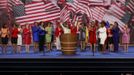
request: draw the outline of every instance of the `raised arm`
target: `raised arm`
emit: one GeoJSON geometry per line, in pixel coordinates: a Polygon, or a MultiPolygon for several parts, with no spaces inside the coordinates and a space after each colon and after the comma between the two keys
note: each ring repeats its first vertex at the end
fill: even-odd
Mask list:
{"type": "Polygon", "coordinates": [[[65,29],[65,28],[61,22],[60,25],[63,29],[64,31],[65,29]]]}
{"type": "Polygon", "coordinates": [[[77,17],[75,22],[74,25],[75,26],[77,26],[78,22],[78,17],[77,17]]]}

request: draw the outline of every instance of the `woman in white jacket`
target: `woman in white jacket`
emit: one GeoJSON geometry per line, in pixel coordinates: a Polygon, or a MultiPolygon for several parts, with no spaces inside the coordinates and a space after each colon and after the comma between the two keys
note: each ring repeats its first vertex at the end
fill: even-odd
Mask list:
{"type": "Polygon", "coordinates": [[[107,31],[105,26],[105,22],[101,22],[101,25],[99,29],[98,28],[100,42],[101,48],[100,48],[103,53],[105,51],[105,47],[104,44],[105,46],[105,41],[107,37],[107,31]]]}

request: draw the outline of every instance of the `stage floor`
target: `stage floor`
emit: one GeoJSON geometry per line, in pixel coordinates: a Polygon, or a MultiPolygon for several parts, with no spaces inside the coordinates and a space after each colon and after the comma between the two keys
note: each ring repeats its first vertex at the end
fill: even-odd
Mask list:
{"type": "Polygon", "coordinates": [[[69,56],[63,55],[61,51],[57,51],[54,47],[53,50],[50,52],[38,53],[34,53],[33,51],[33,47],[30,48],[30,52],[29,54],[25,52],[25,50],[23,46],[22,51],[20,54],[14,54],[12,53],[13,49],[10,45],[7,50],[8,50],[7,54],[3,54],[1,53],[2,49],[0,47],[0,59],[19,59],[17,58],[22,59],[28,59],[26,58],[31,59],[36,59],[34,58],[39,59],[43,59],[41,58],[46,59],[52,59],[50,58],[55,59],[69,59],[67,58],[71,59],[75,59],[73,58],[78,59],[133,59],[134,57],[134,46],[130,46],[128,51],[127,53],[123,52],[123,50],[124,49],[120,48],[118,53],[116,52],[108,52],[104,54],[101,53],[97,51],[97,53],[96,51],[94,57],[93,54],[90,49],[91,48],[87,48],[84,52],[80,52],[80,50],[78,47],[77,50],[76,55],[73,55],[69,56]]]}

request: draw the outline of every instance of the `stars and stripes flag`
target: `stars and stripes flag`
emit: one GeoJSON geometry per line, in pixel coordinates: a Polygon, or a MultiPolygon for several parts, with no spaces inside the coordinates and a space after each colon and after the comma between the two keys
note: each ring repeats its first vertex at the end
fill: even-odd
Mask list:
{"type": "Polygon", "coordinates": [[[24,25],[25,23],[32,24],[35,22],[45,21],[49,21],[59,19],[60,18],[60,14],[59,11],[60,13],[60,8],[56,8],[58,7],[56,6],[51,2],[50,2],[46,4],[45,5],[43,1],[38,1],[36,2],[36,1],[25,5],[24,8],[25,6],[25,14],[23,16],[15,17],[17,23],[21,24],[19,25],[24,25]]]}
{"type": "Polygon", "coordinates": [[[103,18],[104,21],[108,21],[110,24],[114,24],[114,22],[117,22],[119,25],[120,30],[122,30],[124,27],[125,23],[121,21],[121,20],[114,16],[108,13],[107,12],[103,18]]]}
{"type": "Polygon", "coordinates": [[[134,14],[134,0],[127,0],[126,5],[126,6],[131,13],[134,14]]]}
{"type": "Polygon", "coordinates": [[[90,9],[88,5],[81,2],[81,1],[85,1],[83,0],[74,0],[74,5],[83,13],[87,14],[88,18],[92,18],[91,10],[90,9]]]}
{"type": "Polygon", "coordinates": [[[134,21],[134,14],[131,20],[133,23],[134,21]]]}
{"type": "Polygon", "coordinates": [[[132,16],[133,15],[128,12],[130,11],[127,11],[121,20],[122,22],[127,23],[130,21],[131,21],[132,16]]]}
{"type": "Polygon", "coordinates": [[[19,0],[8,0],[9,3],[14,6],[23,4],[23,2],[19,0]]]}
{"type": "Polygon", "coordinates": [[[70,10],[68,10],[67,4],[60,12],[60,21],[63,23],[69,20],[70,18],[70,10]]]}
{"type": "Polygon", "coordinates": [[[98,20],[100,22],[103,18],[106,13],[106,9],[104,7],[100,7],[96,6],[91,8],[90,8],[93,16],[92,20],[98,20]]]}
{"type": "Polygon", "coordinates": [[[6,13],[9,21],[8,21],[9,23],[11,19],[12,22],[13,18],[13,13],[12,15],[13,10],[13,6],[20,5],[24,4],[19,0],[0,0],[0,9],[5,10],[3,11],[7,11],[4,13],[6,13]]]}
{"type": "Polygon", "coordinates": [[[25,4],[27,4],[33,2],[33,0],[20,0],[25,4]]]}
{"type": "Polygon", "coordinates": [[[72,3],[69,2],[65,4],[68,6],[68,10],[70,10],[76,13],[77,12],[79,8],[78,8],[72,3]]]}
{"type": "Polygon", "coordinates": [[[70,10],[75,12],[76,13],[81,12],[83,15],[84,13],[88,15],[86,16],[91,19],[89,20],[100,20],[101,21],[106,12],[107,9],[104,7],[110,5],[111,4],[111,0],[106,0],[108,1],[104,0],[73,0],[73,3],[69,3],[68,1],[67,5],[68,5],[70,10]],[[93,5],[95,6],[90,6],[93,5]]]}
{"type": "Polygon", "coordinates": [[[7,7],[7,2],[8,4],[7,0],[0,0],[0,9],[6,9],[7,7]]]}
{"type": "Polygon", "coordinates": [[[93,4],[94,6],[99,5],[99,6],[102,5],[103,7],[104,3],[104,0],[87,0],[89,1],[88,5],[92,6],[93,4]]]}
{"type": "Polygon", "coordinates": [[[128,1],[122,0],[118,0],[121,2],[126,3],[126,7],[128,8],[128,11],[125,10],[121,9],[123,8],[117,5],[112,3],[112,0],[73,0],[66,3],[67,5],[68,6],[64,8],[69,8],[65,10],[60,10],[60,9],[57,5],[56,7],[56,3],[52,3],[57,1],[49,0],[1,0],[0,3],[0,9],[5,9],[9,11],[7,12],[12,12],[14,15],[16,22],[21,24],[25,24],[26,22],[31,24],[35,21],[45,21],[54,20],[59,19],[57,20],[67,21],[69,17],[70,11],[74,11],[72,12],[77,13],[81,12],[82,14],[86,14],[89,19],[92,20],[96,20],[101,21],[103,17],[106,13],[111,13],[111,15],[119,19],[120,20],[122,20],[126,14],[126,12],[130,11],[133,15],[134,9],[134,0],[126,0],[128,1]],[[108,9],[104,7],[109,6],[110,8],[108,9]],[[25,5],[22,1],[26,2],[26,4],[25,5]],[[66,11],[67,11],[66,13],[62,13],[66,11]],[[49,2],[46,2],[47,1],[49,2]]]}
{"type": "Polygon", "coordinates": [[[106,21],[108,21],[113,24],[113,22],[118,22],[120,30],[124,29],[124,25],[129,22],[131,18],[131,14],[126,10],[123,9],[117,5],[113,4],[112,4],[110,8],[107,12],[103,19],[106,21]]]}
{"type": "Polygon", "coordinates": [[[24,4],[19,0],[0,0],[0,9],[3,9],[7,11],[8,12],[12,11],[12,6],[14,6],[24,4]]]}
{"type": "Polygon", "coordinates": [[[71,9],[70,10],[75,12],[76,13],[81,12],[82,13],[86,13],[89,18],[92,18],[91,10],[90,10],[88,5],[83,3],[84,1],[86,4],[86,1],[82,0],[73,0],[73,2],[71,3],[67,3],[67,4],[69,8],[67,9],[71,9]]]}
{"type": "Polygon", "coordinates": [[[24,5],[22,1],[18,0],[6,0],[8,1],[8,5],[7,9],[8,7],[8,12],[12,12],[13,10],[14,5],[15,6],[24,5]]]}
{"type": "Polygon", "coordinates": [[[88,5],[89,6],[107,6],[111,5],[112,0],[80,0],[80,2],[88,5]]]}
{"type": "Polygon", "coordinates": [[[114,16],[118,18],[118,19],[122,19],[122,18],[126,12],[125,10],[124,10],[119,6],[115,4],[112,4],[108,11],[110,13],[114,16]]]}
{"type": "Polygon", "coordinates": [[[25,14],[25,9],[24,5],[16,5],[18,6],[13,6],[12,8],[14,16],[14,17],[18,17],[26,15],[25,14]]]}

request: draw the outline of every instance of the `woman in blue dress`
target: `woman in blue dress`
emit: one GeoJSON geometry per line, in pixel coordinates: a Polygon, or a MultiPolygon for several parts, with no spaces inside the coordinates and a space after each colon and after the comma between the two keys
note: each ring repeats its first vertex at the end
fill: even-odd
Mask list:
{"type": "Polygon", "coordinates": [[[32,34],[34,46],[34,52],[38,52],[38,48],[39,38],[38,34],[39,36],[39,27],[37,22],[36,21],[32,27],[32,34]]]}
{"type": "Polygon", "coordinates": [[[118,23],[116,22],[114,22],[114,26],[112,30],[113,36],[114,49],[114,52],[118,52],[119,46],[119,30],[118,23]]]}

